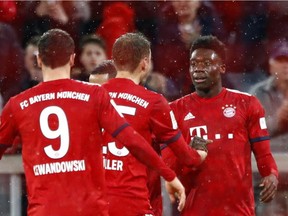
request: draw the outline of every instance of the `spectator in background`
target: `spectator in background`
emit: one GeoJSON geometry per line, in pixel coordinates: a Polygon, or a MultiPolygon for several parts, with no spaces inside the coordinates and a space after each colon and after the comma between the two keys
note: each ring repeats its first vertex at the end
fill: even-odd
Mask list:
{"type": "Polygon", "coordinates": [[[269,40],[273,41],[278,39],[279,38],[288,38],[288,26],[284,24],[286,24],[288,20],[288,12],[287,14],[288,6],[288,2],[286,1],[267,1],[268,7],[267,32],[267,36],[269,40]]]}
{"type": "MultiPolygon", "coordinates": [[[[265,108],[268,127],[271,136],[274,137],[282,134],[288,133],[288,42],[284,40],[280,40],[274,44],[270,52],[269,63],[269,70],[270,76],[265,80],[255,85],[250,89],[250,93],[256,95],[259,99],[265,108]]],[[[275,144],[276,146],[272,145],[272,147],[282,151],[283,149],[288,150],[287,142],[288,135],[287,138],[279,143],[275,144]]]]}
{"type": "Polygon", "coordinates": [[[170,101],[177,96],[178,92],[173,81],[162,74],[153,70],[153,62],[151,62],[151,67],[148,72],[145,76],[141,82],[141,84],[149,90],[156,92],[163,95],[168,101],[170,101]]]}
{"type": "Polygon", "coordinates": [[[25,2],[21,9],[23,18],[25,20],[23,24],[23,39],[24,45],[33,35],[40,35],[48,30],[52,28],[60,28],[70,33],[73,38],[77,43],[82,34],[82,29],[85,23],[89,20],[91,13],[89,3],[86,1],[65,1],[51,0],[43,1],[43,0],[38,2],[34,1],[25,2]]]}
{"type": "Polygon", "coordinates": [[[37,63],[38,47],[38,42],[40,38],[39,36],[34,36],[36,37],[32,37],[28,42],[25,49],[25,55],[24,62],[25,68],[29,74],[30,75],[29,78],[25,84],[24,88],[26,89],[34,86],[41,82],[43,79],[41,70],[38,65],[37,63]]]}
{"type": "Polygon", "coordinates": [[[71,75],[73,79],[75,79],[83,81],[89,81],[89,77],[92,71],[100,64],[105,60],[107,59],[106,52],[106,46],[104,41],[99,37],[95,35],[87,35],[82,38],[80,42],[80,55],[79,60],[82,66],[82,69],[78,70],[73,70],[72,74],[71,75]]]}
{"type": "Polygon", "coordinates": [[[123,2],[116,2],[109,4],[105,7],[104,6],[103,15],[103,20],[99,27],[97,28],[96,33],[102,37],[106,43],[107,45],[107,55],[110,59],[112,53],[112,49],[113,45],[117,38],[126,33],[135,31],[135,14],[134,9],[127,4],[123,2]]]}
{"type": "Polygon", "coordinates": [[[28,76],[24,71],[24,59],[23,50],[22,50],[14,29],[8,24],[0,23],[0,48],[1,46],[0,55],[0,63],[1,67],[0,72],[0,93],[3,98],[3,105],[8,101],[11,96],[18,94],[21,90],[21,86],[23,82],[28,76]]]}
{"type": "Polygon", "coordinates": [[[153,55],[155,59],[155,70],[174,80],[177,88],[178,88],[178,93],[177,98],[192,91],[192,83],[189,77],[189,48],[193,41],[200,35],[214,34],[218,36],[222,34],[223,28],[221,21],[209,2],[195,1],[190,0],[188,1],[178,1],[166,2],[161,9],[158,18],[158,29],[157,44],[153,55]]]}
{"type": "Polygon", "coordinates": [[[89,77],[89,82],[92,83],[96,83],[101,85],[109,80],[109,79],[114,78],[115,78],[117,71],[114,64],[112,60],[105,60],[97,66],[92,72],[89,77]]]}
{"type": "Polygon", "coordinates": [[[224,35],[224,40],[228,46],[227,53],[227,70],[231,72],[246,73],[250,73],[259,70],[266,61],[267,57],[264,52],[259,55],[259,50],[265,49],[265,41],[267,37],[267,23],[269,20],[267,6],[270,3],[263,1],[224,1],[214,1],[212,3],[221,19],[225,30],[224,35]],[[236,56],[235,53],[239,53],[236,56]]]}
{"type": "MultiPolygon", "coordinates": [[[[269,53],[270,54],[269,61],[269,70],[270,76],[265,80],[252,86],[250,93],[257,96],[261,102],[266,112],[267,126],[271,136],[271,146],[272,152],[277,153],[281,152],[286,154],[288,151],[288,78],[288,42],[284,40],[279,40],[274,43],[269,53]]],[[[281,187],[287,185],[287,174],[280,175],[280,185],[277,195],[270,205],[264,205],[258,204],[256,211],[258,216],[275,215],[286,215],[288,211],[287,191],[287,187],[281,187]]],[[[257,198],[255,200],[259,202],[257,198]]]]}

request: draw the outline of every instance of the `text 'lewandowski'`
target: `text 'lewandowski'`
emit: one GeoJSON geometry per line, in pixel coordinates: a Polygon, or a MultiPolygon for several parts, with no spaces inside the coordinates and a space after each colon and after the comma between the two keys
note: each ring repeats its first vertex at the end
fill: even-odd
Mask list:
{"type": "Polygon", "coordinates": [[[34,165],[33,168],[35,176],[59,173],[74,172],[85,171],[85,161],[83,160],[74,160],[72,161],[66,161],[50,163],[34,165]]]}

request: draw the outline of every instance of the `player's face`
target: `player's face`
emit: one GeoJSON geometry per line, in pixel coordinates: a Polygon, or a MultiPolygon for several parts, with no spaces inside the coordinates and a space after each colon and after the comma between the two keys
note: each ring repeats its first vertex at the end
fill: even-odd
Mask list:
{"type": "Polygon", "coordinates": [[[80,61],[81,63],[84,67],[86,71],[90,73],[102,62],[107,59],[105,51],[99,46],[95,44],[91,43],[92,44],[86,44],[83,48],[83,50],[80,57],[80,61]]]}
{"type": "Polygon", "coordinates": [[[193,83],[196,89],[201,90],[209,90],[215,86],[219,86],[220,83],[221,85],[221,78],[220,74],[225,72],[225,68],[220,58],[215,52],[215,51],[208,49],[201,49],[203,48],[195,50],[191,55],[190,60],[190,75],[193,83]]]}
{"type": "Polygon", "coordinates": [[[181,17],[181,19],[188,20],[193,20],[195,17],[197,13],[197,11],[200,5],[200,1],[196,0],[188,0],[184,1],[172,1],[172,5],[177,16],[181,17]]]}
{"type": "Polygon", "coordinates": [[[32,45],[28,45],[25,50],[25,57],[24,61],[25,63],[25,67],[28,71],[33,70],[36,66],[37,68],[36,54],[37,56],[38,50],[37,46],[32,45]]]}
{"type": "Polygon", "coordinates": [[[283,57],[275,59],[270,59],[269,61],[270,69],[270,73],[276,77],[277,77],[277,80],[281,82],[283,81],[287,82],[288,80],[288,57],[283,57]]]}

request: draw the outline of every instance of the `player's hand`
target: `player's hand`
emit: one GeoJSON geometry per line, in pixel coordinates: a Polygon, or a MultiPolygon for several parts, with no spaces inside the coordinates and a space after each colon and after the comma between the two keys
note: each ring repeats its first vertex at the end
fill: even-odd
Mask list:
{"type": "Polygon", "coordinates": [[[277,189],[278,184],[278,180],[276,176],[274,174],[270,174],[270,175],[263,178],[260,185],[258,186],[263,187],[262,191],[260,193],[260,201],[266,203],[266,202],[270,202],[275,196],[277,189]]]}
{"type": "Polygon", "coordinates": [[[172,180],[173,181],[168,182],[166,181],[165,183],[166,189],[169,195],[170,200],[173,204],[175,201],[175,195],[179,202],[178,206],[178,210],[181,212],[183,209],[185,205],[186,200],[185,189],[184,187],[177,177],[172,180]]]}
{"type": "Polygon", "coordinates": [[[207,154],[208,150],[207,145],[213,142],[212,140],[206,140],[200,137],[196,136],[191,140],[190,145],[191,147],[197,150],[205,151],[207,154]]]}
{"type": "Polygon", "coordinates": [[[201,158],[201,162],[203,162],[206,158],[208,154],[206,151],[198,150],[196,150],[198,154],[199,154],[201,158]]]}

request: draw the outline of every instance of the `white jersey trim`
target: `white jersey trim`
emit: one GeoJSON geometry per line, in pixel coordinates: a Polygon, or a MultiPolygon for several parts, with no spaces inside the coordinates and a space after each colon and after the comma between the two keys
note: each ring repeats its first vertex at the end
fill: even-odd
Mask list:
{"type": "Polygon", "coordinates": [[[227,91],[239,94],[247,95],[248,96],[253,96],[251,94],[244,92],[238,91],[240,90],[230,89],[226,88],[227,90],[227,91]]]}

